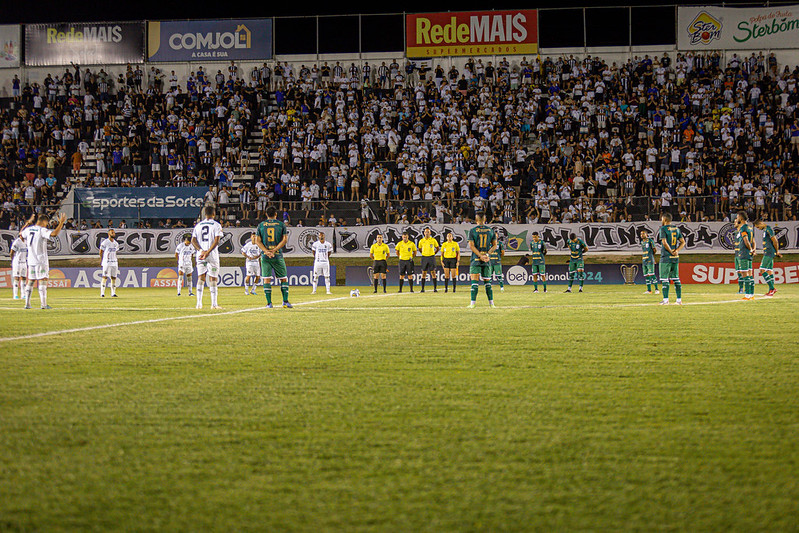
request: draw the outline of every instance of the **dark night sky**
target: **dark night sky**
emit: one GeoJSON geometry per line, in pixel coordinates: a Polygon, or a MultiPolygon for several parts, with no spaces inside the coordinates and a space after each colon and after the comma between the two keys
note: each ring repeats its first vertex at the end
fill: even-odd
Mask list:
{"type": "MultiPolygon", "coordinates": [[[[363,13],[367,14],[409,12],[493,10],[545,7],[594,7],[599,5],[586,0],[546,0],[521,2],[509,0],[497,2],[466,0],[454,2],[424,2],[417,0],[392,3],[375,3],[371,9],[366,4],[351,2],[328,2],[310,7],[308,2],[254,2],[250,0],[228,0],[216,2],[197,2],[189,3],[172,0],[144,0],[103,2],[78,0],[44,0],[33,2],[14,0],[5,0],[0,11],[0,23],[69,22],[92,21],[181,19],[194,18],[231,18],[322,15],[363,13]]],[[[621,0],[617,3],[605,3],[605,5],[674,5],[682,2],[643,0],[621,0]]],[[[726,4],[745,3],[745,0],[727,0],[726,4]]]]}

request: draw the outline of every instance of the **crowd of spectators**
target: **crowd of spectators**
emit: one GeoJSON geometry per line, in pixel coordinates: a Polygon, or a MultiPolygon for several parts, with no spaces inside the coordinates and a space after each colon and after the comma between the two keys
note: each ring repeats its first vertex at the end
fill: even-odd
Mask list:
{"type": "Polygon", "coordinates": [[[304,225],[337,218],[338,201],[355,202],[361,223],[390,222],[470,221],[475,209],[487,210],[491,221],[529,223],[635,220],[654,216],[669,209],[679,221],[723,220],[738,209],[770,219],[795,219],[799,125],[795,118],[799,67],[779,66],[774,55],[679,54],[633,57],[624,63],[607,62],[598,57],[503,58],[495,64],[469,58],[460,69],[411,63],[293,65],[278,61],[242,73],[234,62],[212,75],[200,69],[179,84],[177,76],[133,65],[117,78],[75,66],[38,84],[20,84],[16,105],[0,111],[2,191],[5,207],[50,202],[72,182],[86,186],[211,185],[208,200],[220,205],[224,214],[246,221],[260,218],[270,202],[304,225]],[[90,175],[78,172],[90,146],[101,150],[90,175]],[[248,134],[263,139],[257,152],[246,150],[248,134]],[[242,185],[232,189],[234,175],[242,185]]]}

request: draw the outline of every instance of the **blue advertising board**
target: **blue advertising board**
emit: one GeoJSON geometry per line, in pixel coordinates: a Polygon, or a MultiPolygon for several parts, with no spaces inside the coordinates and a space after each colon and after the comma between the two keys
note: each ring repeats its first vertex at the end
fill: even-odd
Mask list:
{"type": "Polygon", "coordinates": [[[80,206],[80,217],[84,219],[168,219],[186,219],[198,217],[203,206],[207,187],[142,187],[138,188],[120,187],[108,187],[104,188],[75,188],[75,200],[80,206]]]}
{"type": "Polygon", "coordinates": [[[200,20],[148,22],[148,61],[156,62],[199,61],[264,60],[272,58],[272,19],[230,19],[228,20],[200,20]]]}
{"type": "MultiPolygon", "coordinates": [[[[640,264],[586,264],[585,269],[586,276],[585,284],[592,285],[623,284],[627,281],[625,275],[639,285],[644,283],[640,264]]],[[[505,283],[511,286],[532,285],[533,281],[529,266],[505,265],[502,270],[505,277],[505,283]]],[[[346,286],[359,286],[372,285],[373,279],[372,267],[356,266],[347,266],[345,272],[346,286]]],[[[558,284],[568,283],[567,264],[547,265],[547,283],[558,284]]],[[[387,285],[398,285],[398,272],[396,266],[389,266],[387,278],[387,285]]],[[[457,281],[465,286],[469,281],[469,266],[460,266],[457,281]]],[[[419,265],[415,266],[414,283],[419,284],[421,280],[421,273],[419,265]]],[[[436,274],[439,283],[443,284],[443,271],[438,267],[436,274]]]]}

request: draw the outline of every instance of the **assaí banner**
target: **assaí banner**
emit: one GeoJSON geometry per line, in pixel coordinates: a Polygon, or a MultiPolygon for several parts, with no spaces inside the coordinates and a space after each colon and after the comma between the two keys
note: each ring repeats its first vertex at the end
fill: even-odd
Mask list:
{"type": "Polygon", "coordinates": [[[510,11],[457,12],[413,14],[406,15],[406,53],[409,58],[451,56],[500,55],[534,54],[538,52],[538,19],[536,10],[515,10],[510,11]]]}
{"type": "Polygon", "coordinates": [[[272,19],[231,19],[225,20],[155,21],[148,22],[148,60],[154,62],[163,62],[209,60],[213,61],[246,60],[264,60],[272,58],[272,19]]]}
{"type": "Polygon", "coordinates": [[[29,66],[49,66],[53,65],[64,66],[74,63],[81,65],[97,65],[139,63],[144,62],[144,22],[109,22],[107,23],[69,23],[25,25],[25,64],[29,66]]]}
{"type": "Polygon", "coordinates": [[[105,188],[75,188],[75,199],[80,205],[79,216],[84,219],[123,219],[127,220],[146,219],[189,219],[198,217],[204,204],[208,187],[142,187],[138,188],[118,187],[109,187],[105,188]]]}
{"type": "Polygon", "coordinates": [[[679,7],[678,12],[677,42],[679,50],[718,50],[755,49],[759,50],[793,48],[799,47],[799,5],[748,8],[732,8],[711,6],[691,7],[679,7]]]}

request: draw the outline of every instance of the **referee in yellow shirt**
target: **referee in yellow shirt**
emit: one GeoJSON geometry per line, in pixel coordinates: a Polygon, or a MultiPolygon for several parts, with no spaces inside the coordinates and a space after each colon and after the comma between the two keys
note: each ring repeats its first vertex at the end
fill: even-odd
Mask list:
{"type": "Polygon", "coordinates": [[[460,255],[460,249],[459,244],[455,241],[452,232],[447,232],[446,239],[441,245],[442,255],[441,259],[444,273],[445,294],[448,290],[448,284],[451,279],[453,291],[455,293],[458,274],[460,255]]]}
{"type": "Polygon", "coordinates": [[[408,280],[411,294],[413,291],[413,282],[414,266],[413,259],[417,253],[417,248],[413,241],[409,241],[409,236],[407,232],[403,232],[402,236],[402,240],[395,245],[395,249],[399,260],[399,292],[402,292],[404,282],[403,277],[408,280]]]}
{"type": "Polygon", "coordinates": [[[384,243],[382,234],[378,234],[375,242],[370,248],[370,256],[373,260],[374,293],[378,293],[378,281],[380,277],[382,280],[383,292],[386,293],[387,259],[390,253],[388,245],[384,243]]]}
{"type": "Polygon", "coordinates": [[[430,274],[433,282],[434,292],[437,292],[437,277],[435,259],[436,255],[440,249],[439,243],[435,238],[431,236],[431,228],[425,228],[424,233],[424,237],[419,240],[418,248],[421,253],[421,268],[422,272],[421,283],[421,293],[425,292],[426,276],[430,274]]]}

